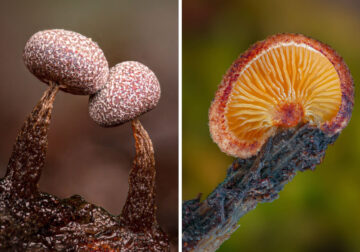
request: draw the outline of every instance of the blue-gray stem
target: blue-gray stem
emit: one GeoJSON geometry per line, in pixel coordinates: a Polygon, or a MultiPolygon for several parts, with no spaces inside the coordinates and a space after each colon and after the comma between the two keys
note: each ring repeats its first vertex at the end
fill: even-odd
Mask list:
{"type": "Polygon", "coordinates": [[[309,169],[313,170],[317,164],[321,162],[327,148],[328,144],[332,144],[336,139],[338,135],[329,136],[323,133],[320,129],[304,124],[296,128],[284,129],[279,129],[275,135],[269,139],[256,156],[246,159],[236,159],[227,171],[226,177],[205,200],[201,202],[199,198],[184,202],[182,207],[183,219],[183,232],[182,237],[183,251],[215,251],[238,227],[238,221],[245,214],[256,207],[257,203],[264,202],[270,202],[277,198],[279,192],[283,189],[284,185],[292,179],[297,171],[303,171],[309,169]]]}

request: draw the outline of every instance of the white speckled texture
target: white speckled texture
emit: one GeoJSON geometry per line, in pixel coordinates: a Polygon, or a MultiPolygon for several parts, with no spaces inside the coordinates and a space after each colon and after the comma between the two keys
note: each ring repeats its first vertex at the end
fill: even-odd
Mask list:
{"type": "Polygon", "coordinates": [[[92,119],[101,126],[108,127],[119,125],[131,120],[152,109],[157,105],[160,97],[161,91],[159,83],[154,73],[147,67],[139,62],[127,61],[118,64],[110,69],[109,79],[105,87],[97,93],[89,98],[89,114],[92,119]]]}
{"type": "Polygon", "coordinates": [[[61,85],[60,89],[73,94],[86,95],[93,94],[105,85],[109,72],[109,66],[103,52],[99,46],[89,38],[75,32],[57,29],[46,30],[35,33],[28,41],[25,46],[23,56],[24,61],[29,71],[42,81],[48,83],[51,81],[61,85]]]}

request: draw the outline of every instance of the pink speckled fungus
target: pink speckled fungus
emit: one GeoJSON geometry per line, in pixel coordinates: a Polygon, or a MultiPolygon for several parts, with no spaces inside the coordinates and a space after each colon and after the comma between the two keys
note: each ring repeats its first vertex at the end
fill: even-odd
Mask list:
{"type": "Polygon", "coordinates": [[[95,122],[104,127],[116,126],[134,119],[152,109],[157,105],[160,97],[161,91],[159,83],[154,73],[147,67],[139,62],[131,61],[127,61],[118,64],[110,69],[109,77],[106,86],[95,94],[90,97],[89,104],[89,112],[90,116],[95,122]]]}
{"type": "Polygon", "coordinates": [[[105,85],[109,72],[108,63],[103,52],[97,44],[90,39],[76,32],[59,29],[46,30],[35,33],[28,41],[25,46],[23,54],[23,58],[26,66],[38,79],[48,84],[51,82],[58,84],[61,90],[74,94],[83,95],[94,94],[105,85]]]}

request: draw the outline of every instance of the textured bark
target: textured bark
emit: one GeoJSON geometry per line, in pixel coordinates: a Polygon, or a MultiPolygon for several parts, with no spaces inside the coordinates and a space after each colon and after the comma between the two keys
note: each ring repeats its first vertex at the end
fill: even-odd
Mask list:
{"type": "Polygon", "coordinates": [[[319,129],[306,124],[293,128],[280,130],[264,144],[261,150],[256,156],[246,159],[236,159],[227,171],[226,177],[204,201],[200,202],[199,198],[184,202],[182,207],[183,215],[183,251],[215,251],[238,227],[238,222],[241,217],[249,211],[255,208],[258,203],[265,202],[270,202],[277,198],[279,192],[283,189],[284,185],[292,179],[297,171],[303,171],[309,169],[313,170],[322,160],[328,145],[333,143],[339,135],[327,136],[319,129]]]}

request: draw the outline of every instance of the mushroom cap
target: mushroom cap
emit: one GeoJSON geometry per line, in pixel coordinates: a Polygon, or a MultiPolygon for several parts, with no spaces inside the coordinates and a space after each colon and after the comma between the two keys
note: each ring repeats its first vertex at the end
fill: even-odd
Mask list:
{"type": "Polygon", "coordinates": [[[229,155],[242,158],[247,158],[256,154],[269,137],[274,135],[278,128],[285,129],[306,123],[319,128],[327,135],[333,135],[339,133],[348,123],[350,119],[354,102],[354,89],[352,77],[347,66],[341,57],[329,46],[300,34],[279,34],[270,37],[253,45],[235,61],[225,75],[217,91],[209,111],[209,126],[212,139],[217,143],[221,150],[229,155]]]}
{"type": "Polygon", "coordinates": [[[59,29],[46,30],[35,33],[26,43],[23,54],[23,59],[26,66],[37,78],[46,83],[53,82],[59,84],[61,90],[74,94],[83,95],[88,95],[96,92],[105,85],[109,72],[108,63],[103,52],[97,44],[90,39],[76,32],[59,29]]]}
{"type": "Polygon", "coordinates": [[[152,109],[157,105],[160,97],[161,91],[159,83],[154,73],[146,66],[138,62],[132,61],[126,61],[118,64],[110,69],[109,78],[104,88],[89,98],[89,115],[95,122],[104,127],[116,126],[131,120],[152,109]]]}

